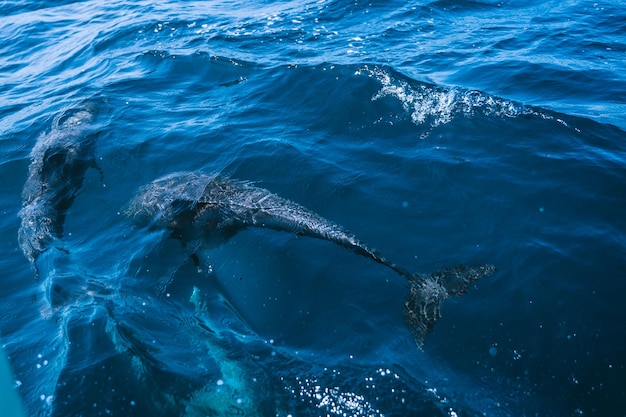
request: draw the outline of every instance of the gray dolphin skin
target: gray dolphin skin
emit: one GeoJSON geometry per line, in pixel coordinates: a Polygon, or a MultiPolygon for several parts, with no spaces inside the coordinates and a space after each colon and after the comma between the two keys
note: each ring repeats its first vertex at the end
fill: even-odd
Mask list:
{"type": "Polygon", "coordinates": [[[142,225],[148,225],[153,228],[165,228],[171,231],[171,235],[184,243],[201,241],[209,245],[219,244],[243,229],[249,227],[262,227],[327,240],[385,266],[407,279],[409,291],[404,310],[406,319],[417,345],[421,348],[425,336],[440,316],[440,303],[450,296],[466,293],[469,285],[481,277],[492,273],[495,269],[490,264],[470,267],[460,266],[427,275],[411,273],[387,260],[376,251],[363,244],[352,233],[298,204],[256,186],[249,182],[228,179],[219,176],[193,172],[181,172],[167,175],[141,188],[125,210],[126,214],[142,225]]]}
{"type": "Polygon", "coordinates": [[[87,105],[66,111],[56,118],[50,131],[39,137],[30,155],[29,174],[22,193],[22,208],[19,213],[21,224],[18,234],[18,241],[24,253],[33,266],[38,256],[52,246],[54,241],[61,238],[66,214],[82,185],[88,167],[97,167],[95,159],[95,132],[92,123],[95,117],[93,106],[87,105]]]}

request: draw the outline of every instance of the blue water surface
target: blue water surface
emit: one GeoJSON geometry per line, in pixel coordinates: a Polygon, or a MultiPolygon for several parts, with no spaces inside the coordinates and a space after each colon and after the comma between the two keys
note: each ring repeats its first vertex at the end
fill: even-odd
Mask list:
{"type": "Polygon", "coordinates": [[[193,416],[216,415],[297,416],[626,416],[626,166],[626,3],[622,1],[302,1],[30,1],[0,1],[0,225],[1,241],[0,335],[28,416],[193,416]],[[391,270],[330,243],[265,229],[248,229],[200,253],[200,273],[180,243],[163,232],[135,226],[123,212],[137,188],[171,172],[196,170],[251,181],[338,223],[403,267],[424,274],[459,264],[494,264],[497,272],[475,283],[467,295],[444,302],[440,319],[419,350],[402,316],[407,283],[391,270]],[[63,223],[63,240],[36,260],[44,275],[37,275],[18,243],[22,197],[34,145],[54,128],[56,117],[85,103],[97,107],[96,169],[89,169],[63,223]]]}

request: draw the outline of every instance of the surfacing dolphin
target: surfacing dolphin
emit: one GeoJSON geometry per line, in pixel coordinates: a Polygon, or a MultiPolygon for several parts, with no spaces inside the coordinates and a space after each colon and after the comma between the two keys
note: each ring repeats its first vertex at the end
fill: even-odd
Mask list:
{"type": "Polygon", "coordinates": [[[83,106],[67,110],[55,118],[51,131],[40,136],[30,154],[29,174],[22,193],[22,208],[19,213],[21,220],[21,226],[18,232],[18,241],[24,253],[33,266],[38,256],[52,246],[56,240],[61,239],[66,214],[82,185],[86,171],[91,167],[98,168],[95,158],[95,144],[97,132],[93,124],[95,117],[96,104],[88,102],[83,106]]]}
{"type": "Polygon", "coordinates": [[[298,204],[256,186],[249,182],[229,179],[214,175],[192,172],[181,172],[168,175],[140,188],[126,209],[126,214],[141,224],[157,228],[165,228],[184,243],[201,241],[210,244],[219,244],[243,229],[249,227],[262,227],[331,241],[355,253],[371,259],[387,267],[408,280],[409,292],[404,309],[405,317],[417,345],[421,348],[425,336],[440,316],[440,303],[450,296],[464,294],[472,282],[495,271],[492,265],[460,266],[426,275],[415,274],[387,260],[377,252],[359,241],[354,234],[298,204]]]}

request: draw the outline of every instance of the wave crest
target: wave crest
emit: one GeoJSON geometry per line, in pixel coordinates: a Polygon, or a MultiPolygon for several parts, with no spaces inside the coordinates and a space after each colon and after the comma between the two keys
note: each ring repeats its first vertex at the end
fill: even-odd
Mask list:
{"type": "Polygon", "coordinates": [[[427,124],[434,127],[452,122],[457,116],[470,117],[479,115],[514,118],[523,115],[537,113],[529,107],[507,100],[489,95],[477,90],[467,90],[453,87],[449,88],[422,83],[416,86],[394,75],[389,71],[378,67],[370,68],[366,66],[358,70],[357,74],[364,73],[380,82],[381,88],[372,98],[373,102],[387,97],[393,97],[400,101],[405,111],[410,114],[411,121],[417,125],[427,124]]]}

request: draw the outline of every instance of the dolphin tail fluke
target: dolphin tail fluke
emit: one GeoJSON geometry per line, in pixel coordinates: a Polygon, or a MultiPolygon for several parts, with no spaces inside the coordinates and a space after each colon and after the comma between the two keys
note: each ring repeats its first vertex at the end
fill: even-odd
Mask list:
{"type": "Polygon", "coordinates": [[[404,309],[405,318],[417,345],[421,349],[426,335],[431,330],[435,323],[441,316],[441,303],[449,297],[465,294],[472,283],[484,276],[492,274],[495,270],[493,265],[485,264],[477,266],[458,266],[426,275],[415,275],[408,280],[409,286],[409,292],[404,309]]]}

